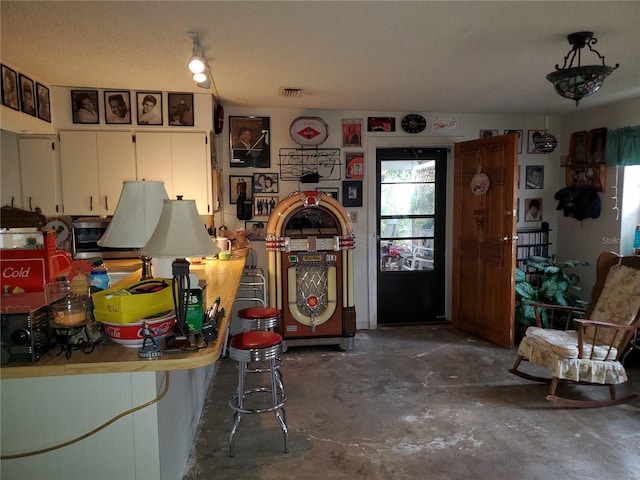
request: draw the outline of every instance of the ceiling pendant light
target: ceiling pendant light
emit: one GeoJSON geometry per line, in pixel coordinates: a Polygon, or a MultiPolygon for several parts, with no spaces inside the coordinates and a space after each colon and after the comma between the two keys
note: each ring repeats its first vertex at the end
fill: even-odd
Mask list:
{"type": "Polygon", "coordinates": [[[545,130],[544,134],[536,135],[535,134],[533,139],[534,145],[536,151],[544,154],[551,153],[556,149],[558,141],[554,135],[548,133],[549,123],[549,118],[546,114],[545,121],[545,130]]]}
{"type": "Polygon", "coordinates": [[[592,95],[601,87],[606,77],[619,67],[619,63],[612,67],[605,65],[605,57],[591,46],[597,43],[597,39],[593,37],[593,32],[585,32],[570,33],[567,38],[572,48],[564,58],[564,63],[561,69],[556,63],[556,70],[545,77],[553,84],[558,95],[574,100],[577,106],[582,98],[592,95]],[[589,51],[597,55],[601,61],[602,65],[581,65],[581,50],[588,46],[589,51]],[[577,55],[577,66],[572,65],[577,55]]]}

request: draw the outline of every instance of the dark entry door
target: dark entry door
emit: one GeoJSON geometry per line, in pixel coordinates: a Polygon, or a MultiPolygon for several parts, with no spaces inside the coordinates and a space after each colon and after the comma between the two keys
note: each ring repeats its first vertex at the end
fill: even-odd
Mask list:
{"type": "Polygon", "coordinates": [[[443,148],[391,148],[377,150],[377,247],[379,260],[377,278],[377,304],[378,324],[406,324],[444,321],[445,297],[444,273],[445,261],[445,229],[446,167],[447,151],[443,148]]]}

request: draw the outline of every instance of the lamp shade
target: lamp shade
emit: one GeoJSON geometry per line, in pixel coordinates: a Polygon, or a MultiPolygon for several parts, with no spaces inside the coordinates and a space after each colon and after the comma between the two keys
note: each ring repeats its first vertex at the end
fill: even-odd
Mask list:
{"type": "Polygon", "coordinates": [[[207,232],[198,215],[195,200],[184,200],[179,197],[177,200],[164,200],[162,211],[156,227],[151,237],[141,250],[141,254],[149,257],[164,258],[174,258],[197,257],[217,253],[219,249],[207,232]]]}
{"type": "Polygon", "coordinates": [[[97,243],[101,246],[115,248],[141,248],[146,244],[154,231],[160,217],[164,200],[168,198],[163,181],[125,181],[114,215],[106,231],[97,243]]]}

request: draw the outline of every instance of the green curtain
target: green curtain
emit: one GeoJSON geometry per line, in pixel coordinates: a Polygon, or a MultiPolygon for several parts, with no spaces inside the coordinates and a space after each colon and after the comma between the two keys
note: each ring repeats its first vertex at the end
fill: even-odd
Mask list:
{"type": "Polygon", "coordinates": [[[640,124],[639,126],[625,127],[614,130],[609,130],[607,133],[605,156],[606,162],[608,166],[621,166],[640,165],[640,124]]]}

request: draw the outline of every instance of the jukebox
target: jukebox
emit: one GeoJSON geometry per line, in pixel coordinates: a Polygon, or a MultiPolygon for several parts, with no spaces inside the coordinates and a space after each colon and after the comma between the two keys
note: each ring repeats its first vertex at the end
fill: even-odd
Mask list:
{"type": "Polygon", "coordinates": [[[281,311],[280,333],[288,346],[337,344],[345,351],[353,347],[356,324],[354,300],[354,257],[355,240],[350,219],[341,204],[331,196],[322,192],[307,191],[292,193],[278,204],[268,220],[266,246],[268,253],[268,277],[269,305],[281,311]]]}

